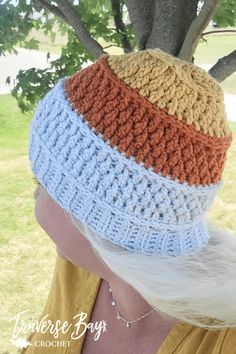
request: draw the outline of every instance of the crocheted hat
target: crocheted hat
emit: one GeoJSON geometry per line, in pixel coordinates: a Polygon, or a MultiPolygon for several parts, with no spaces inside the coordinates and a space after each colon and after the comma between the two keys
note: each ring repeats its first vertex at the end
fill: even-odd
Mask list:
{"type": "Polygon", "coordinates": [[[136,253],[179,256],[195,252],[207,243],[209,238],[205,215],[222,183],[222,173],[227,151],[232,141],[232,134],[226,119],[223,94],[219,85],[209,74],[199,67],[176,58],[157,49],[148,50],[119,55],[103,55],[92,64],[69,77],[62,78],[39,102],[32,121],[30,132],[29,155],[32,171],[54,200],[65,210],[85,223],[101,237],[136,253]]]}

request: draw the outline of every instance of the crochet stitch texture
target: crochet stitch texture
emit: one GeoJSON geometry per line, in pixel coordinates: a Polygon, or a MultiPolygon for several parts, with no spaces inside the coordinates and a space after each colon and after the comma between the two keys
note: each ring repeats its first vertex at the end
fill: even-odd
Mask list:
{"type": "Polygon", "coordinates": [[[177,256],[195,252],[206,244],[209,238],[205,218],[206,212],[223,183],[222,174],[227,152],[232,140],[232,135],[225,115],[223,94],[219,85],[208,73],[192,64],[188,64],[157,49],[150,49],[143,51],[120,55],[104,55],[91,65],[69,77],[61,78],[39,103],[33,118],[30,131],[29,156],[32,170],[40,182],[59,205],[92,228],[99,236],[125,248],[132,252],[150,255],[170,255],[177,256]]]}

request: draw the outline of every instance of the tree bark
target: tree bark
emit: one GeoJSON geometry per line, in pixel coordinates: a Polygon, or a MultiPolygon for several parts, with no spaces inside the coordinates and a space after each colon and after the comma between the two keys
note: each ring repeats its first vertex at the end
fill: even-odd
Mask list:
{"type": "Polygon", "coordinates": [[[56,16],[61,18],[61,19],[67,23],[68,23],[67,19],[61,11],[55,6],[50,4],[45,0],[34,0],[33,2],[35,10],[39,12],[40,12],[41,9],[46,9],[50,11],[50,12],[56,16]]]}
{"type": "Polygon", "coordinates": [[[209,23],[212,17],[215,12],[221,1],[222,0],[205,0],[205,1],[198,15],[193,21],[189,29],[178,56],[181,59],[190,62],[192,61],[192,57],[202,33],[209,23]]]}
{"type": "Polygon", "coordinates": [[[67,19],[67,23],[74,28],[81,42],[88,51],[96,58],[100,57],[101,55],[105,53],[102,46],[94,39],[86,28],[80,17],[78,13],[70,2],[66,0],[57,0],[58,7],[60,11],[64,14],[67,19]]]}
{"type": "MultiPolygon", "coordinates": [[[[209,22],[217,8],[221,0],[205,0],[204,4],[198,16],[197,11],[198,0],[194,0],[186,2],[185,0],[168,0],[164,1],[160,0],[125,0],[137,41],[139,50],[144,50],[150,48],[159,48],[183,60],[191,62],[193,54],[199,40],[200,36],[204,35],[203,31],[209,22]]],[[[93,38],[86,28],[74,6],[67,0],[57,0],[57,6],[53,5],[46,0],[34,0],[34,3],[49,10],[55,15],[60,17],[75,30],[81,42],[88,51],[96,58],[106,53],[104,48],[93,38]]],[[[209,70],[209,74],[221,83],[236,70],[236,50],[222,58],[209,70]]],[[[114,19],[116,27],[116,31],[122,35],[122,42],[124,50],[127,53],[133,50],[129,41],[125,33],[125,26],[122,19],[122,10],[120,7],[120,0],[111,0],[112,8],[114,12],[114,19]]]]}
{"type": "Polygon", "coordinates": [[[197,8],[198,0],[187,1],[185,0],[155,0],[154,20],[153,23],[152,30],[146,44],[146,48],[158,48],[175,56],[179,53],[180,50],[185,37],[190,26],[197,14],[197,8]]]}
{"type": "Polygon", "coordinates": [[[114,12],[114,20],[116,28],[117,33],[118,33],[122,36],[121,39],[122,45],[125,53],[133,52],[132,51],[132,47],[127,36],[125,32],[126,31],[125,26],[123,22],[122,15],[122,10],[120,2],[120,0],[111,0],[111,3],[112,9],[114,12]]]}
{"type": "Polygon", "coordinates": [[[233,51],[233,52],[228,55],[224,57],[219,59],[217,63],[209,70],[209,74],[217,80],[217,81],[221,82],[234,73],[236,69],[236,50],[233,51]]]}
{"type": "Polygon", "coordinates": [[[155,4],[154,5],[155,0],[126,0],[125,2],[128,9],[130,20],[131,20],[134,32],[138,45],[138,50],[143,50],[146,48],[146,44],[151,33],[153,24],[155,4]]]}
{"type": "Polygon", "coordinates": [[[202,35],[200,36],[205,37],[203,36],[208,35],[218,33],[236,33],[236,30],[211,30],[213,31],[209,31],[202,33],[202,35]]]}

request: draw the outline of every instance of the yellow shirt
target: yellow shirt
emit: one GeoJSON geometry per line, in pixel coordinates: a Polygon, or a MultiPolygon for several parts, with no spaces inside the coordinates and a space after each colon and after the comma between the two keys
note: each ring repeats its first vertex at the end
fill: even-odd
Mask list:
{"type": "MultiPolygon", "coordinates": [[[[57,256],[51,288],[48,297],[46,305],[38,321],[45,320],[51,320],[54,327],[44,327],[44,333],[39,333],[43,330],[32,332],[28,339],[31,345],[22,350],[21,354],[80,354],[85,336],[84,332],[86,328],[85,324],[78,326],[78,316],[73,321],[73,316],[81,314],[88,314],[84,322],[88,324],[92,313],[101,280],[98,276],[72,264],[59,256],[57,256]],[[58,333],[55,329],[55,322],[61,320],[60,328],[64,324],[64,333],[58,327],[58,333]],[[69,322],[67,327],[65,321],[69,322]]],[[[236,354],[236,329],[226,329],[219,331],[210,331],[181,322],[179,322],[171,331],[157,352],[157,354],[236,354]]],[[[99,336],[106,335],[102,330],[99,336]]],[[[109,328],[105,326],[108,333],[109,328]]],[[[92,333],[96,335],[96,330],[92,333]]],[[[104,353],[95,353],[98,354],[106,354],[104,353]]],[[[104,326],[99,327],[104,329],[104,326]]]]}

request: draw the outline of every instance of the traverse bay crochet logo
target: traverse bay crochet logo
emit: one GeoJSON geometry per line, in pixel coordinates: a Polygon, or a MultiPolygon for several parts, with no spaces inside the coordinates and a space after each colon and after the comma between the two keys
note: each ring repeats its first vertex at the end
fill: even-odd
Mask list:
{"type": "Polygon", "coordinates": [[[29,310],[24,310],[13,317],[8,321],[14,323],[14,325],[10,342],[18,348],[26,348],[30,346],[39,347],[69,347],[72,340],[77,340],[83,336],[88,329],[94,334],[94,341],[97,341],[102,333],[106,331],[107,322],[104,320],[97,322],[85,322],[88,315],[85,311],[74,315],[70,322],[57,319],[56,321],[51,321],[49,314],[47,314],[42,318],[34,322],[24,320],[24,314],[29,310]],[[33,335],[35,333],[40,333],[36,336],[36,341],[33,335]],[[32,333],[32,339],[27,337],[32,333]]]}

